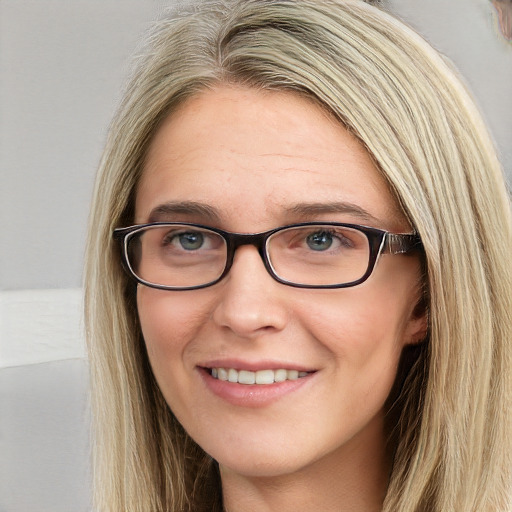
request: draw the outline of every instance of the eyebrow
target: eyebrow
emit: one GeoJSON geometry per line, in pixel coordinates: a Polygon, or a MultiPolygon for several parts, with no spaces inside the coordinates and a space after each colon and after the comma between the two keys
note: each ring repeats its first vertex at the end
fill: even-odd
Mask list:
{"type": "Polygon", "coordinates": [[[152,209],[149,216],[148,223],[163,221],[178,215],[205,217],[214,220],[220,220],[220,215],[214,207],[202,203],[191,201],[171,201],[159,205],[152,209]]]}
{"type": "MultiPolygon", "coordinates": [[[[298,203],[284,208],[285,215],[304,220],[308,220],[319,215],[338,214],[347,214],[352,215],[366,222],[373,223],[379,223],[379,220],[362,207],[348,202],[335,202],[319,203],[298,203]]],[[[166,221],[180,215],[185,216],[207,218],[214,221],[220,221],[222,216],[217,209],[209,205],[203,203],[192,201],[170,201],[160,204],[151,210],[148,221],[149,223],[166,221]]]]}
{"type": "Polygon", "coordinates": [[[364,221],[378,224],[379,220],[362,207],[348,202],[329,202],[327,203],[299,203],[286,208],[286,212],[293,216],[297,216],[301,218],[311,218],[309,217],[329,214],[350,214],[364,221]]]}

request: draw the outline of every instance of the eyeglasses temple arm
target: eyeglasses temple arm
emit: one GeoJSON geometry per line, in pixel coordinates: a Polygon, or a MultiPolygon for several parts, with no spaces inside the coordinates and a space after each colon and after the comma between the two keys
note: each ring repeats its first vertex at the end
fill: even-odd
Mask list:
{"type": "Polygon", "coordinates": [[[405,254],[422,248],[422,244],[419,235],[415,233],[409,234],[401,234],[387,233],[385,243],[383,250],[384,253],[397,254],[405,254]]]}

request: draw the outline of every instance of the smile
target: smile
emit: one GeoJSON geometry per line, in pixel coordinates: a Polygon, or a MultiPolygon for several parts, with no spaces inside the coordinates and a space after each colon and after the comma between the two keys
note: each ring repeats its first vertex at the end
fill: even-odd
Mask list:
{"type": "Polygon", "coordinates": [[[307,376],[311,372],[293,370],[281,369],[274,370],[268,369],[255,371],[243,370],[237,370],[233,368],[225,368],[219,367],[210,369],[210,375],[214,378],[223,381],[248,385],[252,385],[256,384],[265,385],[287,381],[296,380],[307,376]]]}

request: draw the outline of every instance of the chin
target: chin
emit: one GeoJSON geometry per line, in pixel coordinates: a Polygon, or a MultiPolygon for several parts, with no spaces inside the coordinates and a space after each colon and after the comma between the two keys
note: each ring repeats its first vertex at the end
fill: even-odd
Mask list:
{"type": "Polygon", "coordinates": [[[247,477],[259,478],[285,476],[295,473],[321,459],[330,451],[328,447],[314,446],[308,445],[307,440],[294,439],[289,434],[277,439],[259,438],[255,435],[250,435],[244,440],[239,438],[235,440],[231,439],[219,443],[211,442],[201,445],[219,464],[222,469],[247,477]]]}
{"type": "Polygon", "coordinates": [[[293,474],[299,471],[304,465],[298,461],[291,458],[289,453],[280,458],[274,456],[270,457],[268,452],[259,456],[253,453],[250,458],[242,453],[238,453],[236,458],[232,457],[221,457],[221,460],[217,460],[222,471],[232,472],[247,478],[274,478],[293,474]]]}

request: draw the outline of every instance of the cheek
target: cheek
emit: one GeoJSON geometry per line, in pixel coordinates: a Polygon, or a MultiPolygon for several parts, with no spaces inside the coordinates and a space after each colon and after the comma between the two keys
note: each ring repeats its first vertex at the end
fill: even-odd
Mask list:
{"type": "Polygon", "coordinates": [[[311,333],[321,344],[342,371],[350,373],[354,379],[360,380],[364,374],[368,382],[382,378],[387,381],[393,380],[402,349],[408,342],[408,326],[417,296],[415,288],[409,285],[410,281],[390,286],[390,281],[380,284],[377,278],[371,283],[350,289],[341,290],[340,293],[319,295],[315,300],[304,301],[301,305],[301,313],[296,315],[303,319],[303,328],[311,333]]]}
{"type": "Polygon", "coordinates": [[[151,364],[156,375],[160,365],[167,364],[173,360],[182,358],[185,349],[190,340],[194,339],[196,332],[204,322],[206,308],[198,307],[198,300],[193,300],[192,296],[184,292],[176,293],[139,286],[137,293],[137,306],[141,327],[151,364]]]}

